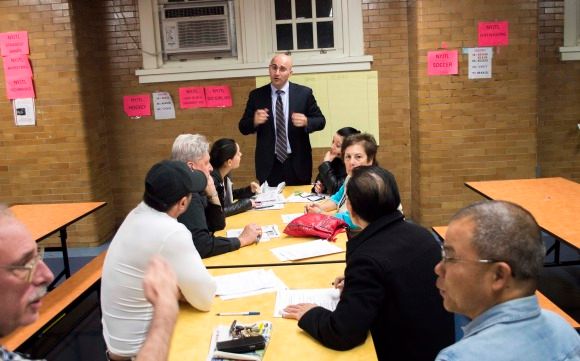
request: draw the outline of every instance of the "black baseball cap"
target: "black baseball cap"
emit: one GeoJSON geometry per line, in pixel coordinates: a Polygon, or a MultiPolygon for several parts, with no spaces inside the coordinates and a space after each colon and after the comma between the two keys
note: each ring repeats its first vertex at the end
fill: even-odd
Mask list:
{"type": "Polygon", "coordinates": [[[183,197],[190,194],[203,191],[207,185],[207,179],[204,173],[197,170],[191,170],[184,162],[171,160],[164,160],[152,166],[146,176],[145,183],[144,201],[150,206],[161,211],[165,211],[169,209],[183,197]]]}

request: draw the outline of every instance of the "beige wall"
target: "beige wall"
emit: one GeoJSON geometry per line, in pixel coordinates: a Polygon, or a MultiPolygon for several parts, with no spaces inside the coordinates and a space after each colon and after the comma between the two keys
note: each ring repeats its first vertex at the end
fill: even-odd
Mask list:
{"type": "MultiPolygon", "coordinates": [[[[374,57],[372,69],[379,73],[379,124],[381,143],[378,161],[397,176],[407,216],[427,226],[442,224],[460,207],[480,198],[463,186],[463,181],[533,177],[537,162],[542,166],[542,175],[559,175],[580,181],[579,135],[572,127],[580,119],[579,62],[562,63],[558,59],[557,48],[562,42],[562,19],[560,2],[512,1],[487,1],[484,6],[462,1],[363,1],[365,50],[374,57]],[[510,45],[494,51],[493,80],[467,80],[465,55],[460,56],[459,76],[426,77],[426,53],[445,41],[450,48],[472,47],[477,44],[477,21],[494,19],[510,21],[510,45]]],[[[253,178],[254,136],[241,136],[236,127],[248,94],[254,86],[254,78],[178,82],[140,86],[134,72],[141,66],[137,0],[93,2],[41,1],[0,1],[0,31],[28,30],[36,85],[38,126],[33,128],[17,128],[13,125],[11,104],[0,96],[0,201],[20,203],[104,200],[110,204],[73,229],[71,236],[77,243],[94,244],[105,240],[141,198],[144,174],[152,164],[168,155],[175,135],[185,132],[205,134],[211,140],[226,136],[237,139],[244,154],[241,167],[234,175],[235,183],[242,184],[253,178]],[[168,90],[176,100],[178,87],[223,84],[231,86],[234,107],[222,109],[177,109],[176,120],[128,119],[122,112],[122,95],[168,90]],[[123,11],[124,19],[116,18],[113,13],[123,11]]],[[[325,148],[314,150],[314,164],[321,160],[325,148]]]]}

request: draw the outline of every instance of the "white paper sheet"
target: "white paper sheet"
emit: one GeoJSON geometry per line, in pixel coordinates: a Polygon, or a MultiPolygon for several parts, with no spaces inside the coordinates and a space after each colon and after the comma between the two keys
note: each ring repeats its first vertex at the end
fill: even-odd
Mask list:
{"type": "Polygon", "coordinates": [[[319,195],[314,193],[306,192],[298,192],[293,194],[286,198],[286,203],[310,203],[317,202],[321,201],[325,199],[325,195],[319,195]]]}
{"type": "Polygon", "coordinates": [[[283,309],[289,305],[301,303],[313,303],[318,305],[331,311],[335,310],[340,298],[340,293],[339,289],[329,288],[323,289],[304,289],[280,290],[277,294],[275,306],[274,317],[282,317],[283,309]]]}
{"type": "Polygon", "coordinates": [[[214,277],[215,278],[217,285],[216,295],[221,296],[222,299],[229,299],[242,297],[269,292],[274,292],[278,290],[287,288],[285,284],[278,278],[272,270],[259,269],[255,270],[214,277]]]}
{"type": "MultiPolygon", "coordinates": [[[[267,242],[274,238],[278,238],[281,234],[277,225],[264,225],[266,226],[261,226],[262,230],[262,237],[260,238],[260,242],[267,242]]],[[[232,237],[238,237],[242,233],[243,229],[232,229],[226,231],[226,236],[231,238],[232,237]]]]}
{"type": "Polygon", "coordinates": [[[275,256],[282,261],[296,260],[315,257],[325,255],[343,252],[345,251],[334,244],[322,239],[311,241],[288,246],[280,247],[271,249],[275,256]]]}
{"type": "Polygon", "coordinates": [[[293,213],[291,214],[283,214],[281,215],[283,223],[287,224],[289,223],[296,218],[297,218],[301,216],[305,214],[303,213],[293,213]]]}

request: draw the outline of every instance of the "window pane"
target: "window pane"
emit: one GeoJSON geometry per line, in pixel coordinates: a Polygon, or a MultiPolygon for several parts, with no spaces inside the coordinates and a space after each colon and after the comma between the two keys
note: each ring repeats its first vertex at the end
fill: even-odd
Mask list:
{"type": "Polygon", "coordinates": [[[297,26],[297,33],[298,49],[313,49],[313,23],[298,23],[297,26]]]}
{"type": "Polygon", "coordinates": [[[316,17],[332,17],[332,0],[316,0],[316,17]]]}
{"type": "Polygon", "coordinates": [[[297,0],[295,1],[296,11],[296,18],[312,18],[312,7],[311,0],[297,0]]]}
{"type": "Polygon", "coordinates": [[[276,20],[286,20],[291,19],[291,0],[275,0],[275,12],[276,20]]]}
{"type": "Polygon", "coordinates": [[[282,24],[280,25],[276,25],[277,49],[278,50],[294,50],[293,42],[292,29],[292,24],[282,24]]]}
{"type": "Polygon", "coordinates": [[[317,23],[318,48],[333,48],[334,46],[333,21],[328,21],[326,22],[321,22],[317,23]]]}

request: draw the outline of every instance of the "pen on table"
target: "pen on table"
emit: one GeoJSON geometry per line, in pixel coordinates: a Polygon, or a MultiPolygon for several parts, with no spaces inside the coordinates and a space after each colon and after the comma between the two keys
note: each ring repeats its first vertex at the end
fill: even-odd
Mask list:
{"type": "Polygon", "coordinates": [[[243,316],[256,315],[260,315],[260,312],[258,311],[248,311],[246,312],[220,312],[215,314],[218,316],[243,316]]]}
{"type": "Polygon", "coordinates": [[[269,205],[264,205],[256,206],[255,209],[260,209],[273,207],[273,205],[271,204],[269,205]]]}

